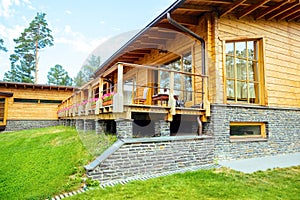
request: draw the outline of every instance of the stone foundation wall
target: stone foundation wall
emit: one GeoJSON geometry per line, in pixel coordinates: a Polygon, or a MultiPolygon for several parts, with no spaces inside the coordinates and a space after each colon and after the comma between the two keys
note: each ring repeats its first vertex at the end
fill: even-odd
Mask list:
{"type": "Polygon", "coordinates": [[[219,160],[227,160],[247,158],[289,153],[300,152],[300,110],[294,109],[285,109],[271,108],[256,106],[250,106],[246,107],[239,106],[217,105],[212,105],[211,110],[211,116],[210,123],[205,123],[204,131],[208,134],[213,133],[215,140],[215,157],[219,160]],[[262,122],[266,124],[266,130],[267,136],[266,140],[248,140],[238,141],[230,138],[230,122],[262,122]]]}
{"type": "Polygon", "coordinates": [[[7,122],[6,126],[5,131],[15,131],[27,129],[40,128],[48,127],[53,126],[57,126],[59,125],[59,121],[57,120],[7,120],[7,122]]]}
{"type": "Polygon", "coordinates": [[[150,138],[128,139],[119,140],[109,149],[92,163],[85,167],[87,171],[87,175],[92,178],[98,180],[102,183],[112,180],[116,180],[133,176],[166,172],[176,170],[187,167],[198,166],[213,163],[214,155],[214,141],[212,137],[204,137],[172,137],[150,138]]]}

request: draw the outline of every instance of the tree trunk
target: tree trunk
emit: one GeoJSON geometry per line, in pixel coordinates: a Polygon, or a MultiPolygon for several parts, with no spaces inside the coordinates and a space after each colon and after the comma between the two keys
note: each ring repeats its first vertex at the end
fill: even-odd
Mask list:
{"type": "Polygon", "coordinates": [[[36,40],[36,45],[35,49],[36,47],[35,51],[36,49],[35,54],[35,84],[39,83],[38,82],[38,40],[36,40]]]}

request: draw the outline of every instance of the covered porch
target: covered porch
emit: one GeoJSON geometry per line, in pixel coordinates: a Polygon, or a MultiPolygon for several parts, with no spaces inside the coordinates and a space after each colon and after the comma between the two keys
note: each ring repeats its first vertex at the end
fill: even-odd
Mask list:
{"type": "Polygon", "coordinates": [[[200,74],[194,73],[191,67],[191,63],[187,59],[184,64],[174,64],[175,68],[171,66],[148,66],[129,63],[117,63],[98,78],[89,83],[71,97],[63,102],[58,109],[58,114],[59,118],[68,120],[77,119],[94,120],[96,124],[97,122],[115,121],[117,134],[121,137],[149,137],[165,135],[197,135],[202,133],[202,122],[205,122],[210,113],[209,108],[210,106],[207,100],[207,88],[206,83],[208,77],[200,74]],[[129,130],[124,131],[133,133],[126,136],[122,136],[120,126],[123,130],[129,125],[129,130]]]}

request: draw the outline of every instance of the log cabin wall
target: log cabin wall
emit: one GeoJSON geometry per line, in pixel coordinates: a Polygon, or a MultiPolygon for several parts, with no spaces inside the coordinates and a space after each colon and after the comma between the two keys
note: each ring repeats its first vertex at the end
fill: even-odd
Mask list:
{"type": "Polygon", "coordinates": [[[26,129],[26,127],[31,128],[40,127],[44,125],[58,125],[58,119],[57,112],[59,103],[58,102],[66,99],[71,96],[74,90],[70,86],[67,90],[66,87],[56,88],[50,89],[49,86],[44,88],[32,85],[28,86],[28,85],[25,86],[21,84],[14,84],[12,85],[8,84],[8,86],[0,86],[0,91],[13,93],[13,96],[7,98],[7,126],[5,130],[10,131],[15,130],[26,129]],[[21,102],[25,100],[24,99],[28,100],[29,98],[33,102],[21,102]],[[35,121],[39,121],[36,124],[35,121]]]}
{"type": "MultiPolygon", "coordinates": [[[[216,40],[218,43],[217,48],[219,55],[222,51],[222,40],[230,39],[236,39],[244,37],[263,38],[264,48],[264,59],[265,81],[265,105],[279,107],[300,107],[300,70],[299,66],[300,60],[300,43],[299,39],[300,33],[300,27],[299,23],[291,22],[277,21],[254,20],[251,18],[244,18],[239,20],[234,17],[228,16],[218,20],[216,35],[220,40],[216,40]]],[[[223,65],[219,57],[216,67],[218,70],[218,76],[223,77],[223,65]]],[[[223,103],[220,97],[216,102],[219,103],[223,103]]],[[[222,91],[220,87],[218,91],[222,91]]],[[[223,85],[221,81],[218,82],[223,85]]]]}

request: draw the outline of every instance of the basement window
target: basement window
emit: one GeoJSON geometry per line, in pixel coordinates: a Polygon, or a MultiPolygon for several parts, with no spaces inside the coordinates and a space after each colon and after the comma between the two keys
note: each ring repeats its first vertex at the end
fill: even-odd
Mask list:
{"type": "Polygon", "coordinates": [[[265,140],[266,136],[266,127],[265,123],[259,122],[231,122],[230,125],[230,139],[243,139],[264,138],[265,140]]]}

